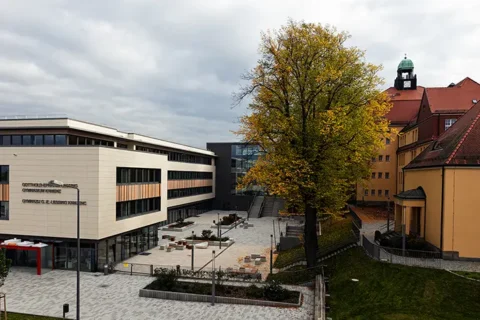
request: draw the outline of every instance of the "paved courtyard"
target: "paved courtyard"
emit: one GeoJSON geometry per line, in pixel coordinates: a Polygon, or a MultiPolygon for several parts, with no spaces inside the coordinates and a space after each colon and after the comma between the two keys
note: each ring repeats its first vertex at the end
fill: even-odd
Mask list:
{"type": "MultiPolygon", "coordinates": [[[[222,267],[222,269],[229,267],[237,268],[242,266],[248,268],[256,268],[261,272],[264,280],[269,271],[271,238],[270,236],[273,232],[273,217],[266,217],[258,219],[251,218],[248,222],[254,226],[247,229],[240,228],[239,226],[230,230],[222,229],[222,236],[227,236],[234,239],[235,243],[227,248],[224,247],[220,250],[218,246],[211,246],[207,249],[195,249],[195,269],[207,265],[206,270],[210,267],[210,262],[212,258],[212,250],[216,250],[216,267],[222,267]],[[243,257],[253,253],[266,255],[267,261],[258,266],[243,263],[243,257]]],[[[174,266],[179,265],[185,268],[191,268],[191,250],[174,250],[170,253],[165,250],[161,250],[157,247],[148,251],[149,255],[138,255],[131,258],[118,265],[116,269],[129,271],[133,263],[133,271],[144,272],[149,272],[149,265],[160,266],[174,266]]],[[[160,231],[159,238],[164,234],[175,235],[177,240],[191,236],[193,230],[196,235],[200,235],[204,229],[212,230],[216,236],[217,229],[211,228],[214,220],[218,220],[218,213],[220,213],[220,218],[234,211],[211,211],[202,214],[197,217],[192,217],[185,220],[195,222],[194,227],[189,228],[182,232],[160,231]]],[[[167,244],[170,240],[160,238],[160,245],[167,244]]],[[[277,221],[275,221],[275,229],[277,240],[279,231],[277,221]]],[[[280,228],[282,232],[285,232],[285,222],[281,222],[280,228]]],[[[246,217],[247,213],[239,210],[238,215],[242,217],[246,217]]]]}
{"type": "MultiPolygon", "coordinates": [[[[113,320],[126,319],[137,319],[148,320],[152,319],[187,320],[210,319],[234,320],[293,319],[310,319],[313,314],[313,291],[300,287],[290,287],[301,291],[304,295],[304,302],[301,308],[281,308],[220,304],[212,306],[208,303],[202,303],[142,298],[138,297],[138,291],[152,281],[152,277],[120,274],[113,274],[106,276],[90,273],[81,273],[81,319],[109,319],[113,320]]],[[[1,290],[7,294],[7,307],[8,311],[62,317],[62,306],[65,302],[70,304],[70,311],[68,315],[71,320],[75,317],[75,303],[76,273],[71,271],[54,270],[41,276],[35,275],[28,271],[13,268],[1,290]]]]}

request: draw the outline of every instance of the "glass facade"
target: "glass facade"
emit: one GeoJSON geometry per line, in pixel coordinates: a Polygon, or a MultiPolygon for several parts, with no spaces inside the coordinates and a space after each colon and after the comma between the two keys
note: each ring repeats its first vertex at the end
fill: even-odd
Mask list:
{"type": "Polygon", "coordinates": [[[250,187],[250,188],[241,190],[237,190],[238,180],[245,176],[248,171],[253,167],[258,159],[262,154],[260,146],[256,145],[243,144],[239,145],[232,145],[231,150],[231,194],[238,195],[251,195],[258,191],[261,191],[261,188],[257,186],[250,187]]]}
{"type": "Polygon", "coordinates": [[[203,187],[186,188],[178,189],[171,189],[167,191],[167,198],[170,199],[192,196],[196,195],[212,193],[214,189],[210,186],[205,186],[203,187]]]}
{"type": "Polygon", "coordinates": [[[98,244],[98,269],[101,270],[105,264],[113,262],[119,262],[125,260],[142,252],[153,248],[158,245],[158,230],[161,224],[156,224],[154,225],[135,230],[125,234],[119,235],[102,240],[98,244]]]}
{"type": "Polygon", "coordinates": [[[197,215],[211,210],[212,206],[212,202],[208,200],[194,204],[186,205],[170,209],[168,209],[167,217],[167,224],[175,223],[179,218],[183,218],[183,219],[197,215]]]}
{"type": "Polygon", "coordinates": [[[92,243],[81,243],[79,261],[77,261],[77,245],[76,241],[67,241],[54,245],[54,269],[77,270],[77,263],[79,263],[81,271],[95,271],[95,245],[92,243]]]}

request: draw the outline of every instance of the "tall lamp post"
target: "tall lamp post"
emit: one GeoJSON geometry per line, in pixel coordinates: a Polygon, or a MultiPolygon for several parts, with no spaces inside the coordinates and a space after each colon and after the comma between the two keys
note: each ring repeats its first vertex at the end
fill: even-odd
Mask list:
{"type": "Polygon", "coordinates": [[[390,198],[388,195],[387,202],[388,200],[387,205],[387,234],[390,230],[390,198]]]}
{"type": "Polygon", "coordinates": [[[192,251],[191,268],[193,272],[194,270],[194,251],[195,245],[194,240],[195,242],[195,235],[193,230],[192,233],[192,251]]]}
{"type": "Polygon", "coordinates": [[[76,320],[80,320],[80,189],[77,187],[69,185],[65,185],[62,181],[56,180],[51,180],[49,183],[51,186],[60,187],[72,188],[77,190],[77,277],[76,300],[76,320]]]}

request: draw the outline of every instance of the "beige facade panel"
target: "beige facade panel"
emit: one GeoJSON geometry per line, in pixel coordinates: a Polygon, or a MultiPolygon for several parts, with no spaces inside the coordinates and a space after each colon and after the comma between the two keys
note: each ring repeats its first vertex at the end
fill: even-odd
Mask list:
{"type": "Polygon", "coordinates": [[[190,188],[208,186],[213,186],[213,180],[211,179],[202,179],[198,180],[169,180],[168,183],[168,190],[175,189],[190,188]]]}
{"type": "Polygon", "coordinates": [[[10,187],[9,189],[9,184],[0,184],[0,201],[9,201],[9,197],[10,191],[9,193],[10,187]]]}
{"type": "Polygon", "coordinates": [[[116,201],[118,202],[149,198],[160,197],[161,193],[161,183],[150,183],[148,184],[143,184],[121,185],[117,185],[116,190],[116,201]]]}

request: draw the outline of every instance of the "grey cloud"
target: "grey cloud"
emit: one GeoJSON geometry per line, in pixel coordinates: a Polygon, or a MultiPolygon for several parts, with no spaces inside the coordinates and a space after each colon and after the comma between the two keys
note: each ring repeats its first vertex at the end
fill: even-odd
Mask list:
{"type": "Polygon", "coordinates": [[[238,117],[246,113],[246,103],[232,109],[231,93],[239,88],[241,74],[255,66],[261,30],[279,28],[289,18],[333,25],[352,34],[351,44],[367,50],[367,60],[384,65],[383,76],[388,87],[393,81],[397,65],[405,52],[414,60],[420,84],[425,86],[444,85],[467,76],[480,80],[480,71],[475,68],[479,64],[477,39],[480,33],[475,12],[479,12],[480,4],[465,0],[461,9],[453,2],[408,0],[400,2],[381,0],[356,1],[352,0],[324,1],[260,1],[196,1],[192,0],[164,1],[145,0],[65,1],[57,0],[37,2],[21,0],[9,0],[0,2],[0,115],[29,114],[66,114],[71,117],[204,148],[207,141],[225,141],[239,139],[229,132],[238,128],[238,117]]]}

